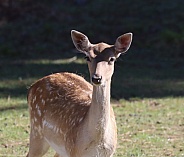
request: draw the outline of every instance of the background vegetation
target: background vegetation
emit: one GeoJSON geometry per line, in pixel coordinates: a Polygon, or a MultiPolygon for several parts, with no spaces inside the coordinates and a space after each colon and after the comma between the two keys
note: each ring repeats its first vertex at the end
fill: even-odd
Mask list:
{"type": "MultiPolygon", "coordinates": [[[[133,32],[134,36],[132,45],[127,54],[120,57],[116,64],[115,71],[112,83],[112,95],[114,107],[116,114],[119,132],[119,145],[117,151],[116,156],[175,156],[180,157],[184,156],[184,152],[183,148],[184,144],[184,103],[183,99],[184,95],[184,51],[183,53],[184,45],[184,11],[184,0],[178,0],[149,1],[143,0],[138,1],[132,0],[119,0],[115,1],[109,0],[47,0],[42,1],[22,0],[0,0],[0,156],[25,156],[28,149],[29,125],[28,113],[26,101],[27,88],[37,79],[52,73],[64,71],[75,72],[89,80],[88,75],[88,70],[82,55],[78,54],[73,45],[71,40],[70,33],[71,29],[75,29],[84,33],[88,36],[92,43],[103,42],[113,44],[116,38],[122,34],[128,32],[133,32]]],[[[49,156],[54,152],[50,152],[49,156]]]]}

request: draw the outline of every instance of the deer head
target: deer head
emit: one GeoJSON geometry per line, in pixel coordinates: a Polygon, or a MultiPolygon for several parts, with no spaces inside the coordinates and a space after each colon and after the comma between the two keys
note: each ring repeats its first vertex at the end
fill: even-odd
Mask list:
{"type": "Polygon", "coordinates": [[[91,44],[87,36],[77,31],[73,30],[71,32],[71,36],[74,44],[77,49],[78,50],[86,55],[86,59],[88,64],[88,66],[90,73],[91,80],[94,86],[95,85],[103,85],[107,82],[110,81],[114,71],[114,63],[116,60],[121,54],[126,52],[129,48],[131,44],[132,40],[132,33],[127,33],[122,35],[117,38],[114,45],[110,45],[105,43],[91,44]]]}

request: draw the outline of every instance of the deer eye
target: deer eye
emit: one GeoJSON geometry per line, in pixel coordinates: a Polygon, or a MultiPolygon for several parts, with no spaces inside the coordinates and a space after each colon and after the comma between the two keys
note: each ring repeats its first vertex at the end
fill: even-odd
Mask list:
{"type": "Polygon", "coordinates": [[[90,58],[87,56],[83,57],[85,58],[87,62],[90,62],[90,58]]]}
{"type": "Polygon", "coordinates": [[[108,63],[111,64],[116,61],[116,58],[114,57],[112,57],[110,58],[108,63]]]}

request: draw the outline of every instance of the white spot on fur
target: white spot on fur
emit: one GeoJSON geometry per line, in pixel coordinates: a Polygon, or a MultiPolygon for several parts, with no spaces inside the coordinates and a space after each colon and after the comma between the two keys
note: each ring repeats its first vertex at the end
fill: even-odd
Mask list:
{"type": "Polygon", "coordinates": [[[83,117],[79,119],[79,124],[83,119],[83,117]]]}
{"type": "Polygon", "coordinates": [[[33,104],[36,100],[36,94],[35,97],[33,99],[33,104]]]}
{"type": "Polygon", "coordinates": [[[42,110],[38,109],[37,112],[40,117],[41,115],[41,111],[42,110]]]}
{"type": "Polygon", "coordinates": [[[45,101],[46,100],[42,99],[42,104],[45,105],[45,101]]]}
{"type": "Polygon", "coordinates": [[[46,139],[46,140],[49,144],[60,156],[69,157],[69,156],[65,148],[65,145],[58,145],[53,142],[46,139]]]}
{"type": "Polygon", "coordinates": [[[52,124],[45,120],[43,122],[43,127],[48,127],[49,129],[53,129],[54,127],[52,124]]]}
{"type": "Polygon", "coordinates": [[[37,118],[35,116],[34,121],[37,122],[37,118]]]}

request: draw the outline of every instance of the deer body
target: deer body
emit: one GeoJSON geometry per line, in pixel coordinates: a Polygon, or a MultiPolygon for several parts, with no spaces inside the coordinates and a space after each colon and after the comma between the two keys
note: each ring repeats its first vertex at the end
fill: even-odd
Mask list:
{"type": "Polygon", "coordinates": [[[70,73],[58,73],[47,76],[39,80],[30,87],[28,95],[28,101],[29,107],[31,128],[30,139],[30,143],[28,157],[40,157],[45,154],[50,146],[56,151],[55,157],[111,157],[115,151],[117,140],[116,124],[113,110],[110,104],[110,91],[111,79],[114,68],[114,61],[113,59],[119,57],[119,49],[123,49],[124,53],[129,47],[131,42],[130,35],[126,36],[126,41],[123,40],[124,46],[118,42],[115,43],[117,48],[116,53],[111,50],[115,47],[104,43],[92,45],[84,34],[76,31],[72,31],[72,37],[74,44],[78,50],[86,54],[88,58],[88,65],[93,85],[92,85],[76,74],[70,73]]]}

